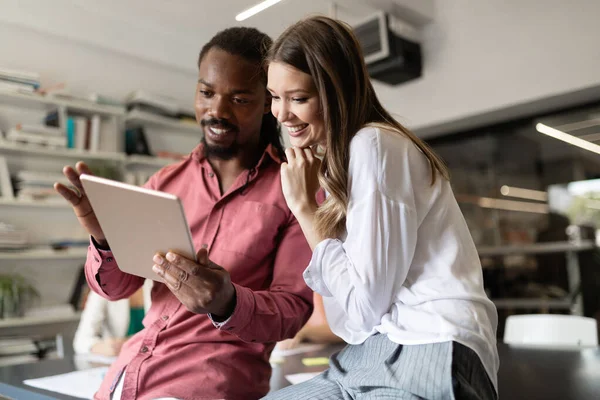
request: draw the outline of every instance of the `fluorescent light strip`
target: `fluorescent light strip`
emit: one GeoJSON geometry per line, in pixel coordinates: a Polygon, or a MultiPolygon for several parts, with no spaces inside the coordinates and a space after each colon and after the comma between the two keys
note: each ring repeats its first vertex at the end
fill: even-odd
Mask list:
{"type": "Polygon", "coordinates": [[[528,212],[533,213],[548,214],[550,208],[545,204],[541,204],[518,201],[510,200],[495,199],[491,198],[481,197],[477,203],[480,207],[484,208],[505,210],[512,211],[528,212]]]}
{"type": "Polygon", "coordinates": [[[595,153],[600,154],[600,146],[577,137],[563,132],[554,128],[548,126],[541,123],[537,123],[536,126],[536,130],[541,133],[570,144],[584,149],[595,153]]]}
{"type": "Polygon", "coordinates": [[[528,212],[533,213],[548,214],[549,208],[547,204],[534,203],[521,201],[497,199],[493,198],[457,194],[456,198],[459,203],[467,203],[476,205],[483,208],[504,210],[511,211],[528,212]]]}
{"type": "Polygon", "coordinates": [[[538,201],[547,202],[547,193],[544,191],[534,190],[514,187],[503,185],[500,190],[501,194],[505,196],[510,197],[520,198],[538,201]]]}
{"type": "Polygon", "coordinates": [[[241,21],[245,20],[258,13],[280,2],[282,0],[266,0],[242,12],[235,17],[236,21],[241,21]]]}

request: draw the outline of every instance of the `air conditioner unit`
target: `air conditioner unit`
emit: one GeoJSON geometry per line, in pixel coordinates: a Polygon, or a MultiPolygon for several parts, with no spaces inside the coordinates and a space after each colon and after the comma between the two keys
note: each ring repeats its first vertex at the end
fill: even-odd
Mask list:
{"type": "Polygon", "coordinates": [[[395,85],[420,77],[422,68],[421,49],[420,44],[403,36],[391,29],[391,17],[382,11],[352,26],[362,48],[369,74],[374,79],[388,84],[395,85]]]}

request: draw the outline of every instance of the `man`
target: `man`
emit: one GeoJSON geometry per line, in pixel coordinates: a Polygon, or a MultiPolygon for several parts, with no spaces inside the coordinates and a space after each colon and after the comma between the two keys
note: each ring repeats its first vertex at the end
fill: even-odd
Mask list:
{"type": "MultiPolygon", "coordinates": [[[[287,206],[281,190],[279,171],[283,152],[277,122],[270,113],[270,99],[266,91],[266,74],[261,64],[272,41],[265,35],[251,28],[231,28],[219,33],[202,49],[199,59],[199,77],[195,101],[196,117],[205,130],[202,142],[185,161],[164,168],[150,179],[146,187],[178,195],[183,202],[198,256],[198,263],[174,254],[158,254],[148,262],[167,284],[155,283],[152,293],[152,306],[144,322],[145,328],[125,344],[117,361],[112,365],[95,399],[148,399],[167,398],[190,399],[250,399],[262,397],[268,392],[270,375],[269,354],[277,341],[293,337],[306,321],[312,311],[312,294],[302,279],[302,272],[310,260],[310,251],[298,224],[287,206]]],[[[65,166],[64,173],[81,193],[56,183],[56,188],[72,205],[81,223],[92,236],[85,269],[91,289],[110,300],[128,297],[142,285],[143,278],[120,272],[79,180],[79,174],[89,172],[84,163],[78,163],[77,170],[65,166]]]]}

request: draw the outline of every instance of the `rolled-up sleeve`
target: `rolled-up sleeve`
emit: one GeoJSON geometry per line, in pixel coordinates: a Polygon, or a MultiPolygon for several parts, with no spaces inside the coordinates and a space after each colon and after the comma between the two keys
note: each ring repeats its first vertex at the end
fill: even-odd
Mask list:
{"type": "Polygon", "coordinates": [[[274,261],[272,281],[268,290],[255,291],[240,285],[234,284],[236,292],[236,307],[230,318],[223,322],[214,322],[216,327],[232,334],[247,342],[275,342],[294,337],[311,315],[313,302],[312,292],[302,278],[302,273],[308,264],[311,252],[306,240],[296,219],[291,216],[290,222],[281,234],[274,261]]]}

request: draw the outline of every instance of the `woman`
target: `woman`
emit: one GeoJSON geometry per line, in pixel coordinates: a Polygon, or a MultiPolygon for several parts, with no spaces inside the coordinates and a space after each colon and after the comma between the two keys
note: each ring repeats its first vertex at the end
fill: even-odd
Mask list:
{"type": "Polygon", "coordinates": [[[73,345],[76,354],[85,354],[89,353],[112,357],[118,356],[122,346],[129,337],[143,329],[142,320],[150,305],[150,294],[153,281],[147,279],[143,286],[129,298],[117,301],[109,301],[92,291],[88,295],[77,331],[74,338],[73,345]]]}
{"type": "Polygon", "coordinates": [[[327,317],[333,332],[350,344],[331,360],[329,370],[307,382],[284,389],[268,397],[274,399],[422,398],[429,399],[496,399],[498,359],[495,340],[497,311],[484,292],[481,267],[474,243],[450,187],[446,167],[426,145],[394,119],[381,105],[370,82],[359,45],[351,30],[343,23],[324,17],[314,17],[299,22],[286,30],[271,48],[267,86],[272,96],[272,112],[288,130],[293,148],[286,151],[288,161],[281,166],[282,188],[289,207],[296,216],[313,251],[313,257],[304,274],[305,282],[323,297],[327,317]],[[324,203],[317,207],[315,195],[320,183],[328,195],[324,203]],[[324,151],[322,164],[314,154],[317,147],[324,151]]]}

